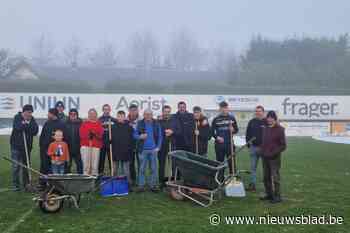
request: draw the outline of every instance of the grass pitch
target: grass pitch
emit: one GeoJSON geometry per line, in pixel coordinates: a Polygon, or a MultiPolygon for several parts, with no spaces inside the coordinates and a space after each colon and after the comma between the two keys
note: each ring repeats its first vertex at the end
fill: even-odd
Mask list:
{"type": "MultiPolygon", "coordinates": [[[[208,208],[203,208],[188,201],[172,201],[166,193],[145,193],[139,194],[133,193],[125,197],[113,198],[103,198],[96,194],[92,201],[91,208],[87,209],[83,199],[82,212],[67,206],[58,214],[43,214],[37,207],[31,199],[34,195],[26,193],[6,191],[10,186],[10,163],[0,159],[0,232],[32,233],[47,232],[82,233],[137,232],[160,232],[175,233],[188,232],[192,233],[201,232],[304,232],[332,232],[341,233],[350,232],[350,145],[333,144],[315,141],[309,138],[289,138],[288,143],[288,149],[283,155],[282,170],[282,194],[285,202],[277,205],[273,205],[258,200],[259,195],[263,192],[263,185],[259,182],[257,193],[248,193],[246,198],[231,198],[225,197],[208,208]],[[308,215],[319,216],[324,214],[344,217],[344,224],[340,225],[234,225],[226,225],[223,220],[224,216],[297,216],[302,215],[308,215]],[[208,217],[215,213],[222,217],[222,223],[217,226],[210,225],[208,217]]],[[[248,152],[243,152],[238,159],[239,169],[249,169],[249,159],[248,152]]],[[[9,156],[8,137],[0,136],[0,149],[1,155],[9,156]]],[[[32,154],[34,167],[38,168],[38,150],[36,146],[32,154]]],[[[259,162],[258,180],[261,181],[261,160],[259,162]]],[[[246,185],[249,177],[244,177],[246,185]]],[[[213,157],[212,149],[209,154],[213,157]]]]}

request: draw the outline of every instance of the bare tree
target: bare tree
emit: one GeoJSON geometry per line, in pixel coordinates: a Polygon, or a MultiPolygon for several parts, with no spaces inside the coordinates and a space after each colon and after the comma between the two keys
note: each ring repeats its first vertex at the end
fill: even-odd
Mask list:
{"type": "Polygon", "coordinates": [[[99,48],[98,48],[91,54],[89,59],[91,64],[95,66],[104,67],[111,67],[116,65],[117,63],[117,52],[115,47],[113,44],[113,43],[105,41],[105,42],[102,43],[99,48]]]}
{"type": "Polygon", "coordinates": [[[160,65],[160,55],[158,42],[152,32],[147,31],[140,33],[134,33],[130,38],[128,49],[131,64],[136,67],[145,68],[149,68],[156,67],[160,65]]]}
{"type": "Polygon", "coordinates": [[[33,63],[37,65],[44,66],[50,64],[54,59],[54,53],[55,47],[53,42],[48,35],[42,34],[40,37],[34,40],[32,48],[32,59],[33,63]]]}
{"type": "Polygon", "coordinates": [[[227,72],[232,71],[236,69],[238,64],[237,57],[235,52],[232,48],[221,45],[215,47],[211,49],[210,53],[209,64],[210,70],[212,70],[222,72],[227,72]]]}
{"type": "Polygon", "coordinates": [[[63,50],[63,57],[65,64],[74,68],[78,67],[80,64],[82,58],[83,52],[83,48],[80,41],[77,38],[73,37],[68,43],[64,49],[63,50]]]}
{"type": "Polygon", "coordinates": [[[182,29],[174,34],[173,38],[170,44],[168,58],[167,58],[170,62],[172,67],[178,70],[193,70],[198,69],[200,62],[201,55],[201,51],[199,47],[197,42],[189,31],[182,29]]]}
{"type": "Polygon", "coordinates": [[[12,67],[10,55],[9,51],[5,49],[0,49],[0,78],[3,78],[7,76],[10,72],[12,67]]]}

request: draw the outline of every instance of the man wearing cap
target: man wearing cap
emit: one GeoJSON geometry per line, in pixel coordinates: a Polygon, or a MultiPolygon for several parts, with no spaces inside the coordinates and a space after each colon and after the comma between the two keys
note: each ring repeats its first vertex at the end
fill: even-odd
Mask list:
{"type": "Polygon", "coordinates": [[[76,169],[78,174],[82,174],[83,172],[82,162],[81,158],[80,147],[81,149],[80,142],[80,135],[79,130],[82,123],[82,119],[79,116],[78,110],[74,108],[71,108],[69,112],[69,116],[67,121],[66,124],[66,139],[68,146],[70,155],[69,158],[69,162],[67,168],[67,173],[71,173],[72,171],[71,169],[72,165],[72,161],[73,159],[76,165],[76,169]]]}
{"type": "MultiPolygon", "coordinates": [[[[230,114],[228,102],[223,101],[219,104],[219,108],[220,114],[213,119],[212,124],[212,134],[215,139],[215,144],[216,160],[222,162],[225,160],[225,157],[229,157],[234,152],[235,148],[233,140],[232,135],[238,133],[238,127],[237,122],[234,116],[230,114]]],[[[235,170],[235,167],[232,167],[232,159],[229,160],[229,166],[230,174],[234,174],[235,170]]]]}
{"type": "MultiPolygon", "coordinates": [[[[58,110],[55,108],[51,108],[48,112],[48,119],[43,126],[39,140],[40,152],[40,157],[41,161],[40,166],[40,172],[44,174],[49,174],[51,167],[51,163],[50,158],[47,153],[50,143],[53,142],[53,133],[58,129],[62,130],[62,131],[64,135],[64,141],[66,141],[66,130],[65,125],[62,121],[58,119],[58,110]]],[[[45,183],[41,181],[42,186],[45,183]]]]}
{"type": "Polygon", "coordinates": [[[201,107],[197,106],[196,105],[193,109],[194,120],[195,122],[193,130],[193,147],[192,152],[193,152],[206,157],[207,156],[208,148],[208,142],[211,138],[211,131],[209,123],[207,118],[202,112],[202,111],[201,107]]]}
{"type": "Polygon", "coordinates": [[[58,113],[57,117],[59,117],[57,118],[63,122],[66,122],[68,118],[65,114],[64,112],[65,108],[63,101],[57,101],[55,107],[57,109],[58,113]]]}
{"type": "Polygon", "coordinates": [[[262,137],[261,153],[262,157],[263,165],[263,177],[265,189],[265,196],[260,199],[263,200],[269,200],[273,205],[282,201],[281,197],[280,188],[280,176],[281,158],[281,154],[286,148],[286,141],[284,128],[278,123],[277,118],[277,114],[273,111],[269,111],[266,116],[267,126],[263,128],[262,137]]]}
{"type": "MultiPolygon", "coordinates": [[[[32,149],[33,137],[38,134],[38,125],[32,115],[33,111],[33,105],[24,105],[22,111],[17,113],[14,118],[13,123],[13,127],[10,139],[11,151],[11,158],[14,160],[26,165],[30,162],[30,153],[32,149]],[[29,161],[27,161],[26,148],[28,153],[29,161]]],[[[14,191],[20,191],[20,175],[22,169],[22,173],[23,189],[29,184],[28,170],[23,168],[16,164],[12,164],[12,177],[13,187],[14,191]]]]}

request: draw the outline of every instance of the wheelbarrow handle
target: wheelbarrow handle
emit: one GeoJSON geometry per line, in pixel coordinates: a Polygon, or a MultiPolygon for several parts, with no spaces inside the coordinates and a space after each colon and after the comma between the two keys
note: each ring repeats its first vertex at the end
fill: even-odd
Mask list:
{"type": "Polygon", "coordinates": [[[36,170],[25,165],[24,164],[17,161],[4,156],[1,156],[1,158],[7,161],[15,164],[25,168],[43,177],[47,177],[47,175],[43,174],[36,170]]]}

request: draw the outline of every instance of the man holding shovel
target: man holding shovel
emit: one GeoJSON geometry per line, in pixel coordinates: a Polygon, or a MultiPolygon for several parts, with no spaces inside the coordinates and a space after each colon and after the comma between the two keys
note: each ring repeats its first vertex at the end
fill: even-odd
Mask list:
{"type": "MultiPolygon", "coordinates": [[[[38,125],[32,115],[33,111],[33,105],[24,105],[22,111],[17,114],[14,118],[13,123],[13,128],[10,139],[11,151],[11,158],[16,161],[20,163],[24,164],[30,167],[30,153],[32,149],[33,139],[38,133],[38,125]]],[[[12,164],[13,191],[20,191],[20,173],[22,170],[22,180],[24,189],[28,190],[28,187],[31,183],[31,177],[27,169],[25,169],[16,164],[12,164]]]]}
{"type": "MultiPolygon", "coordinates": [[[[171,113],[171,107],[168,105],[164,105],[162,109],[162,114],[158,119],[158,121],[160,125],[162,130],[163,138],[162,145],[158,154],[159,168],[159,179],[160,189],[163,189],[165,186],[165,171],[167,158],[168,154],[174,147],[173,132],[174,134],[173,127],[173,121],[171,113]]],[[[170,166],[170,164],[167,165],[170,166]]]]}
{"type": "Polygon", "coordinates": [[[193,109],[194,121],[195,121],[194,134],[194,141],[193,146],[194,144],[193,152],[195,153],[206,157],[207,156],[208,148],[208,141],[210,140],[211,136],[211,132],[209,123],[207,117],[203,116],[202,110],[199,106],[195,106],[193,109]]]}
{"type": "MultiPolygon", "coordinates": [[[[215,139],[215,144],[216,160],[222,162],[225,160],[225,157],[229,157],[234,151],[234,146],[232,138],[232,135],[238,133],[238,128],[236,120],[234,116],[229,113],[229,108],[227,102],[224,101],[219,104],[220,110],[219,108],[220,114],[216,117],[215,117],[212,123],[212,134],[215,139]]],[[[230,174],[233,174],[234,170],[232,164],[232,159],[229,160],[229,166],[230,174]]]]}

